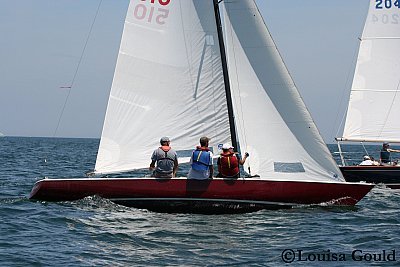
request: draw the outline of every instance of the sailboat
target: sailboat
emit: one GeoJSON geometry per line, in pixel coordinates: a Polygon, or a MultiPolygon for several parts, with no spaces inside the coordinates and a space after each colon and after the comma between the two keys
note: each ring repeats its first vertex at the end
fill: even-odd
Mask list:
{"type": "MultiPolygon", "coordinates": [[[[400,110],[400,1],[379,1],[371,0],[366,21],[362,35],[360,45],[344,128],[343,137],[337,138],[339,151],[341,151],[340,141],[382,143],[386,142],[395,143],[400,143],[400,122],[399,118],[400,110]]],[[[341,170],[347,181],[364,181],[376,183],[384,183],[391,188],[400,188],[400,166],[391,165],[369,166],[347,166],[341,153],[342,163],[341,170]]]]}
{"type": "MultiPolygon", "coordinates": [[[[152,151],[159,146],[160,137],[169,136],[173,147],[181,156],[193,150],[202,135],[211,137],[210,147],[217,155],[220,144],[231,143],[237,150],[251,153],[245,167],[248,176],[237,179],[216,178],[205,180],[188,179],[184,177],[168,178],[154,178],[150,177],[55,179],[44,179],[36,182],[30,195],[31,199],[54,201],[70,201],[93,195],[97,195],[123,205],[163,212],[231,213],[252,211],[268,208],[283,208],[309,204],[338,205],[354,205],[370,191],[373,185],[364,183],[347,183],[342,176],[303,102],[254,1],[184,0],[131,1],[128,9],[98,152],[94,173],[100,175],[119,173],[149,167],[152,151]]],[[[179,157],[179,163],[185,162],[185,158],[179,157]]]]}

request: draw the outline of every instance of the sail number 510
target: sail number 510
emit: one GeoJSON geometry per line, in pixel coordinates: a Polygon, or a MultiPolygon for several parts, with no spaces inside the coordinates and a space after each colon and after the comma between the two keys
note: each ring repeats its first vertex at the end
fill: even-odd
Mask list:
{"type": "Polygon", "coordinates": [[[376,9],[382,9],[384,8],[389,9],[393,7],[395,7],[400,8],[400,0],[376,0],[376,9]]]}
{"type": "Polygon", "coordinates": [[[144,20],[150,23],[154,22],[160,25],[161,25],[165,24],[167,19],[169,15],[169,9],[167,9],[168,4],[169,6],[170,0],[145,0],[141,0],[141,2],[145,2],[146,1],[153,5],[148,5],[143,3],[139,4],[136,5],[134,9],[134,17],[139,20],[144,20]],[[154,4],[157,1],[161,6],[165,6],[162,8],[156,8],[154,4]]]}
{"type": "MultiPolygon", "coordinates": [[[[169,4],[170,2],[170,0],[158,0],[158,3],[161,5],[165,6],[169,4]]],[[[150,0],[150,3],[154,4],[155,2],[155,0],[150,0]]],[[[149,1],[147,0],[140,0],[143,1],[149,1]]]]}

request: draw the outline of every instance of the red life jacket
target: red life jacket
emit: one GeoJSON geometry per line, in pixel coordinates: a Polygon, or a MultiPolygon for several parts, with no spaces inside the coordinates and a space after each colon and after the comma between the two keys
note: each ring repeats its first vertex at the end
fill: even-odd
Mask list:
{"type": "Polygon", "coordinates": [[[220,174],[224,177],[234,177],[239,174],[240,171],[239,166],[239,161],[235,154],[230,152],[226,153],[221,153],[220,158],[219,170],[220,174]]]}

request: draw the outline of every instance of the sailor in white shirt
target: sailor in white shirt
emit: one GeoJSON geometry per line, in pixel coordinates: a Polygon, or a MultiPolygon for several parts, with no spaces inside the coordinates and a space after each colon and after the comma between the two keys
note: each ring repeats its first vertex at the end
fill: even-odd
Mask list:
{"type": "Polygon", "coordinates": [[[371,159],[368,155],[366,155],[363,157],[363,161],[358,165],[364,166],[369,165],[378,165],[380,164],[376,161],[372,160],[371,159]]]}

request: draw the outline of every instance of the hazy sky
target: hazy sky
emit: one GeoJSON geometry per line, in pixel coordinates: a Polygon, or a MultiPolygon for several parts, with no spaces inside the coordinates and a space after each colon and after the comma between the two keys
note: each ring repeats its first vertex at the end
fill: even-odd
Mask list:
{"type": "MultiPolygon", "coordinates": [[[[96,137],[100,136],[119,45],[125,15],[129,0],[103,0],[66,105],[58,127],[58,123],[69,89],[59,88],[71,84],[100,0],[0,0],[0,132],[14,136],[52,136],[77,137],[96,137]]],[[[333,0],[329,1],[313,0],[257,0],[260,9],[282,56],[309,110],[326,142],[332,143],[346,108],[358,49],[359,40],[368,9],[369,0],[333,0]]]]}

